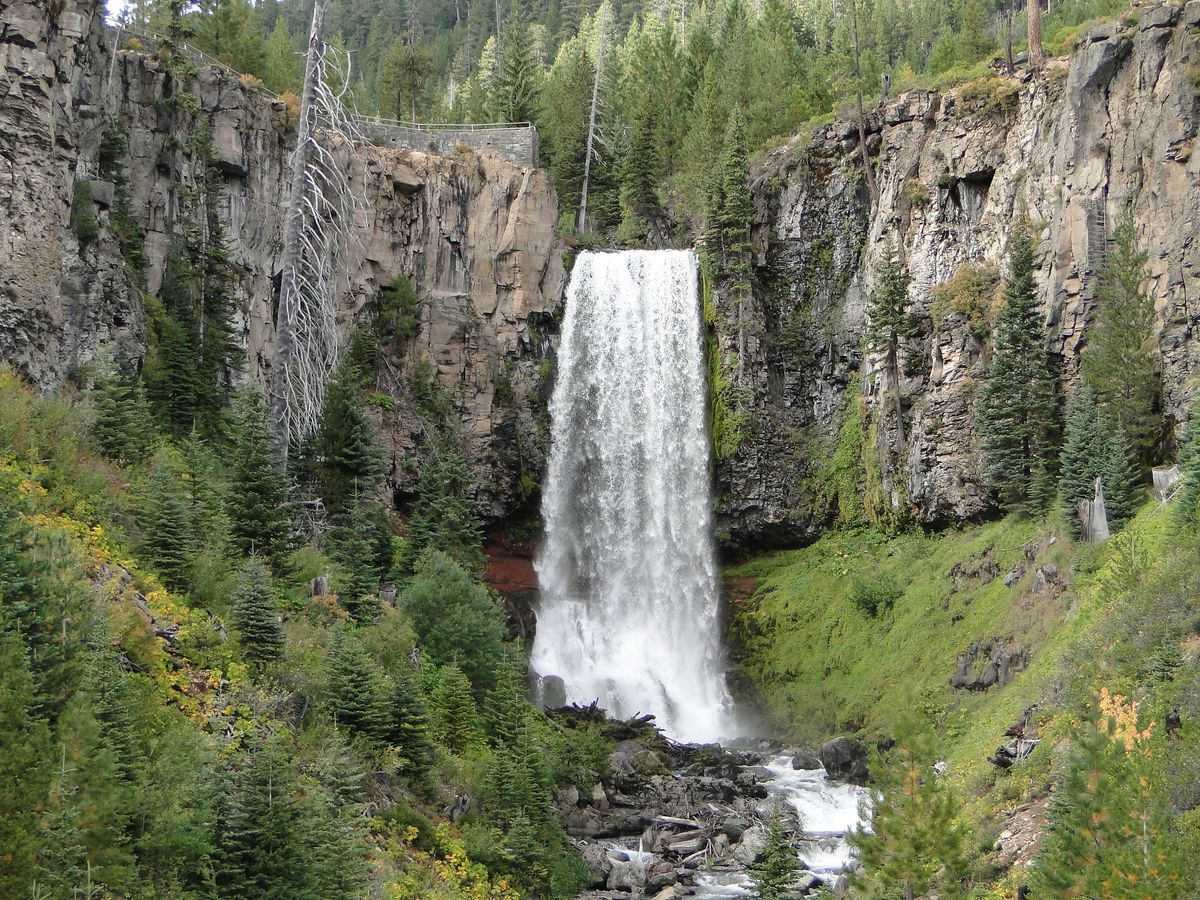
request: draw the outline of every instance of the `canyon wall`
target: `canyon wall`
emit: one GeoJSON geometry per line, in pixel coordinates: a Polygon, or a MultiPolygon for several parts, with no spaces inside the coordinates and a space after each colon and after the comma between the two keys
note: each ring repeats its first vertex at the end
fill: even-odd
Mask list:
{"type": "MultiPolygon", "coordinates": [[[[295,141],[294,111],[229,70],[202,65],[194,77],[177,77],[149,48],[117,49],[95,2],[19,2],[0,8],[0,353],[0,358],[43,391],[58,391],[69,381],[85,384],[98,363],[119,353],[140,359],[147,350],[147,298],[158,290],[169,251],[182,230],[187,197],[203,167],[196,138],[203,129],[211,134],[211,162],[222,174],[219,203],[243,310],[239,324],[249,378],[263,382],[270,368],[289,157],[295,141]],[[114,185],[100,176],[100,141],[106,129],[124,130],[129,154],[117,162],[125,169],[146,255],[145,290],[136,285],[112,227],[114,185]],[[71,220],[82,204],[99,227],[84,241],[71,220]]],[[[345,340],[383,285],[409,275],[420,299],[419,332],[406,346],[392,348],[381,366],[378,390],[390,397],[373,409],[392,457],[391,484],[400,496],[412,490],[425,426],[411,389],[414,375],[433,373],[462,421],[463,443],[477,480],[479,511],[492,520],[510,514],[530,491],[526,473],[540,473],[545,448],[544,395],[548,388],[548,353],[565,279],[556,231],[557,201],[546,171],[514,165],[496,155],[465,152],[449,156],[342,144],[338,151],[360,199],[345,274],[337,295],[338,323],[345,340]]]]}
{"type": "Polygon", "coordinates": [[[1141,246],[1149,253],[1147,286],[1155,298],[1165,386],[1164,413],[1173,430],[1186,419],[1200,347],[1192,336],[1200,320],[1200,157],[1195,151],[1200,109],[1200,4],[1150,6],[1124,22],[1097,26],[1069,59],[1051,60],[1043,72],[1019,71],[945,93],[911,91],[870,113],[866,129],[880,195],[873,208],[863,179],[855,125],[836,122],[771,153],[755,172],[754,292],[739,302],[726,286],[717,286],[715,322],[722,363],[734,382],[746,422],[738,451],[718,463],[720,531],[726,546],[789,545],[809,538],[829,520],[835,452],[843,462],[856,438],[878,449],[878,484],[857,487],[882,512],[906,507],[921,525],[945,524],[987,514],[993,506],[982,481],[977,415],[979,392],[987,367],[987,323],[960,306],[935,301],[934,290],[967,264],[992,264],[1004,271],[1012,221],[1024,207],[1039,228],[1038,286],[1044,305],[1048,345],[1059,363],[1067,392],[1077,382],[1079,357],[1097,308],[1096,281],[1118,219],[1127,205],[1133,213],[1141,246]],[[905,442],[900,447],[892,413],[878,414],[892,394],[881,356],[866,351],[866,301],[887,239],[901,247],[912,277],[909,311],[918,333],[901,347],[905,442]],[[863,437],[844,427],[848,414],[859,417],[863,437]]]}

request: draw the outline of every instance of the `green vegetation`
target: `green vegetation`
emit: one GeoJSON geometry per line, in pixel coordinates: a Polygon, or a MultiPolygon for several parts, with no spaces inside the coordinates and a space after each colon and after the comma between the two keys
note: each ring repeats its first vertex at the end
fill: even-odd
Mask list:
{"type": "MultiPolygon", "coordinates": [[[[292,506],[278,503],[279,518],[249,515],[254,504],[237,505],[236,491],[274,498],[278,484],[260,484],[253,461],[262,457],[260,406],[246,401],[211,440],[149,428],[139,437],[128,414],[143,407],[130,366],[120,365],[94,389],[95,416],[85,403],[37,399],[9,375],[0,374],[0,721],[6,751],[0,760],[0,893],[6,896],[319,897],[571,898],[581,882],[580,862],[549,812],[551,789],[603,767],[610,745],[591,731],[552,726],[525,698],[521,652],[504,644],[504,616],[491,594],[432,542],[401,586],[400,610],[378,600],[377,588],[400,524],[380,511],[354,530],[365,535],[366,598],[309,595],[313,575],[354,569],[347,537],[335,533],[370,509],[360,494],[330,531],[326,545],[277,543],[268,567],[261,535],[290,535],[292,506]],[[441,823],[440,795],[449,790],[489,799],[453,826],[441,823]],[[387,534],[386,549],[378,547],[379,520],[387,534]]],[[[309,459],[314,483],[328,483],[323,460],[309,459]]]]}
{"type": "Polygon", "coordinates": [[[750,873],[758,900],[781,900],[789,895],[791,886],[799,872],[799,867],[796,853],[787,835],[780,810],[776,807],[768,818],[766,839],[761,853],[756,861],[750,866],[750,873]]]}
{"type": "Polygon", "coordinates": [[[1082,355],[1083,373],[1108,424],[1121,432],[1143,466],[1149,466],[1160,439],[1163,425],[1159,404],[1162,390],[1160,365],[1155,329],[1156,319],[1153,296],[1143,290],[1148,254],[1138,249],[1136,231],[1131,212],[1126,211],[1117,228],[1111,257],[1100,275],[1100,307],[1096,322],[1090,327],[1088,344],[1082,355]]]}
{"type": "Polygon", "coordinates": [[[851,840],[861,854],[862,869],[853,876],[853,888],[864,896],[884,896],[895,887],[905,897],[927,896],[932,889],[943,898],[964,897],[970,872],[967,850],[968,832],[957,816],[962,803],[950,785],[933,767],[938,759],[928,724],[923,727],[911,719],[899,721],[895,729],[895,745],[885,753],[875,752],[871,760],[872,786],[872,832],[855,834],[851,840]]]}
{"type": "Polygon", "coordinates": [[[985,478],[997,491],[1002,509],[1034,516],[1046,508],[1052,498],[1057,435],[1056,375],[1047,350],[1044,323],[1033,274],[1036,245],[1032,224],[1026,219],[1018,222],[1012,234],[1009,277],[1004,287],[1004,304],[999,313],[993,343],[993,353],[983,398],[980,428],[984,440],[985,478]]]}

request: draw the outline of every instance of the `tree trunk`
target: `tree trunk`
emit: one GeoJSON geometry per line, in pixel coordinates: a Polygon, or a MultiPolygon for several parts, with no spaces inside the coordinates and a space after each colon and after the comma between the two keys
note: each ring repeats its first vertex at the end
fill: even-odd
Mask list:
{"type": "Polygon", "coordinates": [[[590,173],[594,147],[604,44],[604,31],[602,27],[598,38],[594,78],[586,146],[584,171],[581,196],[581,203],[577,218],[576,232],[581,232],[586,229],[587,207],[590,182],[590,173]]]}
{"type": "Polygon", "coordinates": [[[862,90],[862,81],[860,61],[861,55],[859,37],[857,11],[857,0],[851,0],[853,43],[854,41],[854,67],[856,86],[857,110],[857,122],[860,144],[861,155],[864,167],[864,172],[872,205],[876,205],[878,198],[878,190],[866,143],[865,119],[862,90]]]}
{"type": "Polygon", "coordinates": [[[304,199],[307,169],[312,157],[312,110],[316,103],[317,87],[324,47],[323,41],[324,7],[319,2],[314,5],[298,124],[297,149],[294,159],[283,245],[283,257],[279,306],[276,313],[275,354],[271,369],[269,406],[275,441],[274,455],[280,466],[286,465],[291,437],[291,425],[288,398],[288,377],[292,364],[298,309],[296,305],[296,272],[302,250],[301,243],[304,226],[304,199]]]}
{"type": "Polygon", "coordinates": [[[1044,54],[1041,35],[1041,13],[1040,0],[1027,0],[1029,59],[1030,66],[1035,69],[1041,68],[1044,63],[1044,54]]]}
{"type": "Polygon", "coordinates": [[[1006,33],[1005,54],[1007,73],[1011,76],[1014,74],[1015,68],[1013,56],[1013,11],[1011,7],[1007,7],[1005,13],[1005,25],[1006,33]]]}

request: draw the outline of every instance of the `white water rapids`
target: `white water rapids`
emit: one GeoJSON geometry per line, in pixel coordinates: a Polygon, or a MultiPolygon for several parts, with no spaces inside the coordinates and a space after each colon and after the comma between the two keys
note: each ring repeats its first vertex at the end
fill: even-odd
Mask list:
{"type": "Polygon", "coordinates": [[[651,712],[673,738],[696,741],[729,736],[733,730],[719,638],[717,577],[711,518],[709,443],[705,420],[706,395],[696,257],[688,251],[628,251],[616,253],[582,252],[575,262],[567,297],[558,377],[551,404],[552,446],[543,505],[546,536],[536,564],[541,592],[531,664],[538,673],[563,677],[569,700],[587,703],[595,699],[615,717],[651,712]]]}

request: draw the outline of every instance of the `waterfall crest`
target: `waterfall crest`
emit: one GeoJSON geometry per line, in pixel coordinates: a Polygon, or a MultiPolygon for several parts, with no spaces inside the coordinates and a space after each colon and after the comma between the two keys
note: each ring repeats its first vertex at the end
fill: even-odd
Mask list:
{"type": "Polygon", "coordinates": [[[543,504],[546,534],[536,565],[542,594],[531,664],[540,674],[562,676],[570,701],[597,700],[615,716],[653,713],[672,737],[708,741],[731,733],[732,725],[719,636],[717,578],[712,523],[701,323],[696,255],[686,251],[631,251],[616,253],[582,253],[575,262],[568,291],[558,377],[551,404],[552,446],[543,504]]]}

